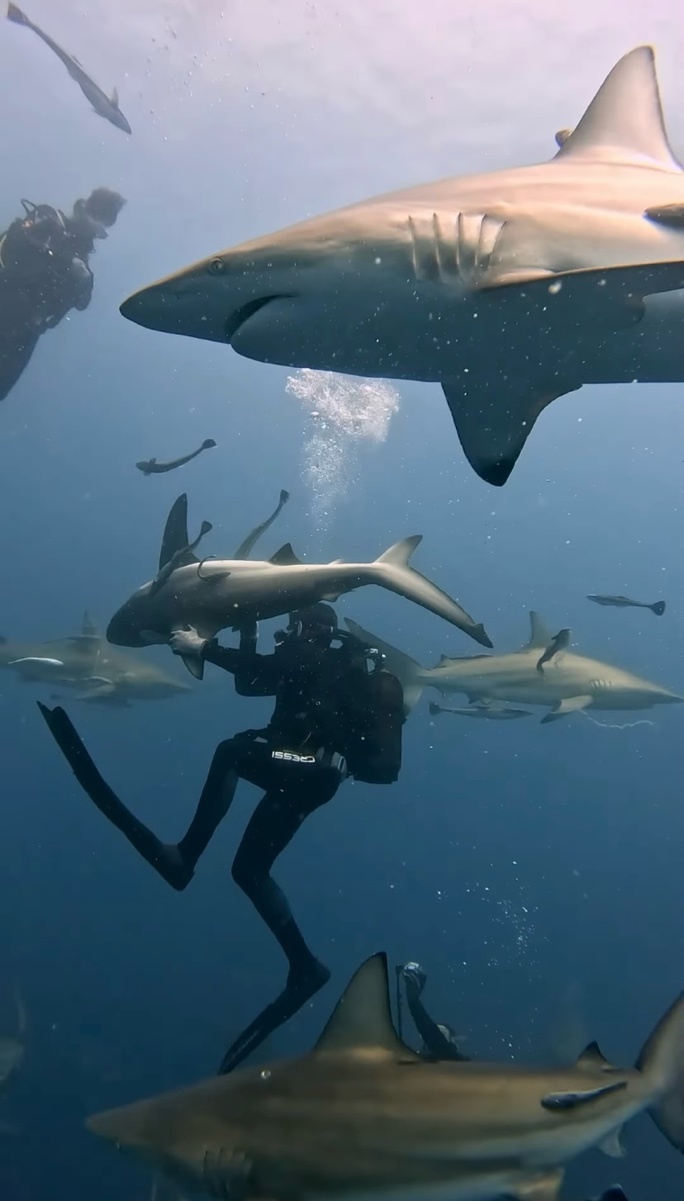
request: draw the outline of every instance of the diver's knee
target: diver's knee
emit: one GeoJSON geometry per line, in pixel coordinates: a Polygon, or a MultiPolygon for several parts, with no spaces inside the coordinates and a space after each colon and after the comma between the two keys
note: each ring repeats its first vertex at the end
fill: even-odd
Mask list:
{"type": "Polygon", "coordinates": [[[253,894],[258,886],[258,878],[251,865],[243,861],[238,854],[232,864],[231,873],[233,881],[243,892],[249,896],[253,894]]]}

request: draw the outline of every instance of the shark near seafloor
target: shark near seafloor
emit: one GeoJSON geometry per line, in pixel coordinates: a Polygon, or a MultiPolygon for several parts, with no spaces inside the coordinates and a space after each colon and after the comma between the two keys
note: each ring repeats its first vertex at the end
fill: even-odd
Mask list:
{"type": "Polygon", "coordinates": [[[553,400],[586,384],[684,381],[684,173],[667,142],[652,49],[641,45],[618,61],[574,130],[557,135],[561,146],[551,162],[439,181],[376,197],[219,252],[133,294],[121,306],[122,315],[148,328],[230,344],[240,355],[267,363],[441,384],[467,459],[481,478],[498,487],[506,482],[540,413],[553,400]]]}

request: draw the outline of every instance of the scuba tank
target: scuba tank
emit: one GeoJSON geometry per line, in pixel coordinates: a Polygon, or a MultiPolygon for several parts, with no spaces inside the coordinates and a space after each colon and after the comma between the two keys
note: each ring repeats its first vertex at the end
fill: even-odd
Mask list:
{"type": "Polygon", "coordinates": [[[405,720],[403,687],[397,677],[382,666],[384,656],[375,647],[366,647],[355,638],[359,652],[365,653],[366,668],[353,674],[346,697],[344,750],[349,772],[357,781],[375,784],[390,784],[397,780],[401,768],[402,754],[402,728],[405,720]],[[368,670],[368,659],[374,663],[373,670],[368,670]]]}

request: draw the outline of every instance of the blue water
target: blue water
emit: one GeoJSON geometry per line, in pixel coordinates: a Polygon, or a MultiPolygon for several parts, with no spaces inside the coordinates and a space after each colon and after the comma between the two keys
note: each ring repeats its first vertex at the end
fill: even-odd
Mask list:
{"type": "MultiPolygon", "coordinates": [[[[576,120],[614,60],[642,39],[655,41],[672,144],[684,147],[683,91],[677,49],[682,17],[666,0],[641,11],[602,0],[547,17],[543,5],[421,3],[418,13],[355,0],[338,8],[296,0],[228,6],[179,0],[30,2],[29,15],[80,58],[106,90],[116,81],[132,138],[96,118],[61,66],[28,31],[0,23],[0,64],[6,119],[1,130],[0,227],[16,216],[21,196],[66,207],[101,183],[120,190],[129,202],[91,262],[96,276],[93,304],[47,335],[0,413],[0,631],[8,638],[46,639],[77,631],[86,606],[103,626],[121,601],[154,573],[165,515],[180,490],[189,491],[192,532],[205,517],[215,524],[206,551],[226,552],[273,507],[283,486],[293,499],[263,543],[269,554],[288,538],[302,556],[366,560],[408,533],[425,534],[415,564],[484,621],[498,649],[515,649],[528,638],[528,609],[539,609],[552,629],[571,626],[575,647],[684,691],[681,529],[683,434],[679,386],[583,389],[546,410],[505,490],[485,487],[466,465],[440,392],[434,386],[405,384],[383,445],[346,445],[353,480],[322,501],[311,481],[306,448],[313,426],[303,405],[285,391],[289,372],[240,359],[227,348],[144,331],[120,318],[117,305],[133,289],[212,251],[317,212],[408,183],[550,156],[555,129],[576,120]],[[134,470],[136,459],[180,455],[211,435],[219,446],[175,475],[146,479],[134,470]],[[604,591],[668,600],[666,616],[591,607],[584,595],[604,591]]],[[[379,948],[427,968],[429,1009],[467,1037],[466,1050],[476,1056],[544,1062],[596,1038],[611,1061],[630,1063],[684,980],[682,897],[681,712],[676,706],[633,716],[653,723],[602,729],[579,717],[541,728],[537,718],[505,725],[430,718],[425,697],[405,727],[403,772],[392,789],[348,784],[304,828],[276,869],[309,942],[333,970],[332,983],[265,1050],[273,1056],[310,1046],[356,964],[379,948]]],[[[283,983],[284,960],[230,878],[230,862],[257,794],[245,784],[186,894],[171,893],[77,790],[34,705],[50,693],[0,675],[2,778],[0,814],[0,1010],[3,1029],[12,1030],[12,982],[18,982],[30,1016],[26,1066],[0,1111],[19,1133],[0,1137],[0,1197],[9,1201],[133,1201],[150,1195],[147,1177],[83,1131],[84,1115],[213,1073],[226,1045],[283,983]]],[[[267,718],[268,703],[236,698],[230,679],[212,670],[187,696],[115,712],[66,703],[102,771],[135,811],[168,840],[183,832],[217,741],[267,718]]],[[[682,1195],[683,1165],[646,1117],[627,1130],[628,1158],[618,1164],[594,1152],[572,1166],[563,1195],[585,1199],[618,1178],[632,1201],[672,1201],[682,1195]]],[[[337,609],[426,663],[474,650],[467,638],[398,597],[371,588],[341,601],[337,609]]],[[[164,649],[147,653],[183,673],[164,649]]],[[[275,625],[261,627],[266,649],[275,625]]]]}

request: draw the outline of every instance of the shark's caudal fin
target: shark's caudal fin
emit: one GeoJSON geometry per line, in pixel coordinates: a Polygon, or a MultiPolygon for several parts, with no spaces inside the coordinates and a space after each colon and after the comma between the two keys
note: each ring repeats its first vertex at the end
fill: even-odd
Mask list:
{"type": "Polygon", "coordinates": [[[609,74],[576,127],[564,140],[555,158],[559,160],[580,159],[599,161],[651,161],[675,170],[681,168],[671,149],[666,134],[652,48],[644,44],[622,57],[609,74]]]}
{"type": "Polygon", "coordinates": [[[654,614],[661,616],[664,614],[666,607],[666,601],[658,601],[649,606],[649,607],[654,614]]]}
{"type": "Polygon", "coordinates": [[[422,540],[422,535],[415,535],[396,543],[376,559],[372,565],[378,584],[411,600],[439,616],[471,636],[479,643],[491,648],[492,644],[482,624],[474,621],[466,611],[444,592],[410,566],[409,561],[414,551],[422,540]]]}
{"type": "Polygon", "coordinates": [[[407,716],[421,697],[425,685],[421,680],[421,676],[424,670],[417,661],[389,644],[378,638],[349,618],[345,618],[346,624],[352,634],[361,641],[379,650],[385,657],[385,667],[398,678],[402,686],[404,698],[404,711],[407,716]]]}
{"type": "Polygon", "coordinates": [[[663,1016],[641,1051],[635,1067],[646,1076],[653,1091],[654,1101],[648,1110],[657,1126],[673,1146],[684,1153],[684,992],[663,1016]]]}
{"type": "Polygon", "coordinates": [[[366,960],[357,970],[339,1001],[316,1045],[314,1054],[337,1053],[374,1050],[402,1060],[418,1061],[419,1057],[399,1039],[392,1021],[387,956],[382,951],[366,960]]]}

